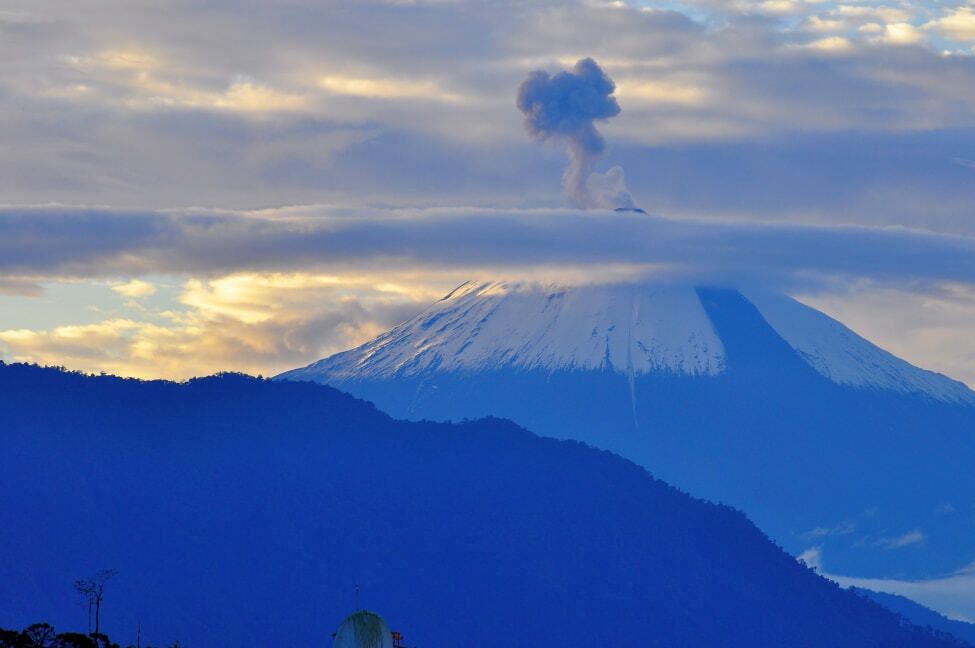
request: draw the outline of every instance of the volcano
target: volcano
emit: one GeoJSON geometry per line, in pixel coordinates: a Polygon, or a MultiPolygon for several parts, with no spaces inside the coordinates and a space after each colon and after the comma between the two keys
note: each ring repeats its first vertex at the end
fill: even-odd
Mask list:
{"type": "Polygon", "coordinates": [[[577,440],[628,458],[691,494],[741,508],[782,546],[795,553],[818,546],[830,572],[877,577],[924,577],[957,569],[975,559],[975,392],[958,381],[914,366],[881,349],[824,314],[784,295],[715,287],[645,284],[554,286],[531,283],[465,283],[419,315],[359,347],[282,374],[281,379],[326,383],[368,400],[394,416],[418,420],[458,420],[492,415],[508,418],[544,436],[577,440]]]}

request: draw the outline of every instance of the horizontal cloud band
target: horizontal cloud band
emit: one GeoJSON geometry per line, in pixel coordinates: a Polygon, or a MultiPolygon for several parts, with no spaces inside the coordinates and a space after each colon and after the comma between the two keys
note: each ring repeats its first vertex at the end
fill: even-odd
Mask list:
{"type": "Polygon", "coordinates": [[[810,275],[846,275],[895,280],[975,282],[975,238],[900,228],[873,228],[858,226],[822,226],[748,221],[676,219],[632,213],[567,210],[492,210],[468,208],[387,209],[320,206],[255,212],[195,211],[124,211],[62,207],[7,207],[0,209],[0,277],[88,277],[158,273],[218,274],[241,270],[287,270],[313,268],[402,267],[449,269],[642,264],[719,277],[762,277],[785,284],[810,275]]]}

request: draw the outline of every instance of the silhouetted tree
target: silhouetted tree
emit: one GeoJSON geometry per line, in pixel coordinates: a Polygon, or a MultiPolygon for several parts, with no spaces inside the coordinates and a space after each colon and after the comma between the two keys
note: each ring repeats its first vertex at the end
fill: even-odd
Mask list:
{"type": "Polygon", "coordinates": [[[95,648],[119,648],[118,644],[112,642],[107,635],[98,633],[92,633],[91,638],[94,642],[95,648]]]}
{"type": "Polygon", "coordinates": [[[95,626],[93,635],[100,635],[100,607],[103,599],[105,583],[111,578],[116,575],[116,571],[112,569],[107,569],[99,572],[96,576],[91,579],[83,579],[75,581],[75,589],[88,597],[89,605],[89,624],[90,622],[90,616],[91,606],[94,605],[95,617],[95,626]]]}
{"type": "Polygon", "coordinates": [[[57,648],[58,644],[56,634],[54,629],[49,623],[36,623],[26,628],[23,633],[26,640],[25,645],[31,648],[57,648]]]}
{"type": "Polygon", "coordinates": [[[69,632],[57,635],[57,639],[59,643],[59,648],[97,648],[97,644],[95,640],[88,636],[80,633],[69,632]]]}
{"type": "Polygon", "coordinates": [[[20,648],[23,644],[23,637],[22,633],[12,630],[0,629],[0,648],[20,648]]]}

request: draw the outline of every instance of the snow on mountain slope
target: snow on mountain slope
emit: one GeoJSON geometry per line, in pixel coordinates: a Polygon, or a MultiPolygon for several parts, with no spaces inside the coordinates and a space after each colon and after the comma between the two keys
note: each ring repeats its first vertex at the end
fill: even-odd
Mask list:
{"type": "MultiPolygon", "coordinates": [[[[402,324],[362,346],[283,374],[282,378],[320,382],[382,379],[436,372],[470,372],[505,369],[556,371],[610,371],[631,376],[659,373],[682,375],[718,375],[726,369],[726,351],[693,286],[628,284],[564,287],[515,282],[465,283],[417,317],[402,324]]],[[[746,296],[780,337],[811,367],[834,382],[855,387],[925,395],[942,401],[975,404],[975,394],[963,384],[936,373],[919,369],[868,342],[828,316],[785,296],[749,292],[746,296]]]]}
{"type": "Polygon", "coordinates": [[[426,371],[469,371],[504,368],[559,370],[612,370],[627,374],[643,374],[658,371],[687,374],[717,374],[723,369],[723,349],[693,288],[651,287],[633,285],[565,287],[547,287],[518,283],[464,284],[419,316],[404,323],[363,346],[289,374],[289,378],[312,377],[320,370],[332,376],[370,378],[417,374],[426,371]]]}
{"type": "Polygon", "coordinates": [[[749,291],[744,295],[759,311],[772,328],[810,365],[822,375],[837,383],[865,388],[888,390],[904,393],[921,393],[947,402],[975,403],[975,394],[965,385],[937,373],[918,368],[869,342],[832,318],[791,298],[749,291]]]}

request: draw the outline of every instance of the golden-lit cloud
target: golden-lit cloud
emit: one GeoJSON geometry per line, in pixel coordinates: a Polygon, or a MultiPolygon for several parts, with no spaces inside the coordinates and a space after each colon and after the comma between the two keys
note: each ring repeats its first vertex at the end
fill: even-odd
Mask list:
{"type": "Polygon", "coordinates": [[[884,31],[884,26],[878,23],[870,22],[871,23],[866,23],[858,27],[858,32],[865,34],[869,34],[873,35],[881,33],[884,31]]]}
{"type": "Polygon", "coordinates": [[[125,70],[133,70],[142,73],[160,68],[160,61],[156,56],[144,50],[132,49],[107,49],[98,53],[94,58],[104,67],[125,70]]]}
{"type": "Polygon", "coordinates": [[[142,50],[110,49],[88,56],[68,56],[63,60],[83,74],[84,82],[52,88],[52,92],[60,96],[86,98],[100,91],[103,97],[114,97],[130,108],[172,107],[197,108],[256,114],[305,110],[312,106],[309,96],[273,88],[246,77],[237,77],[231,80],[225,88],[217,90],[205,88],[188,82],[172,80],[166,77],[180,78],[179,70],[170,70],[158,56],[142,50]]]}
{"type": "Polygon", "coordinates": [[[941,18],[927,23],[924,28],[935,30],[954,40],[966,42],[975,42],[975,8],[970,6],[957,8],[941,18]]]}
{"type": "Polygon", "coordinates": [[[816,40],[803,46],[807,48],[827,52],[839,53],[848,51],[853,48],[853,43],[847,38],[840,36],[831,36],[816,40]]]}
{"type": "MultiPolygon", "coordinates": [[[[91,324],[56,326],[46,330],[20,329],[0,330],[0,357],[6,360],[58,365],[93,372],[104,371],[127,376],[179,379],[231,369],[256,374],[273,374],[365,342],[441,296],[449,284],[435,278],[428,282],[404,273],[402,283],[382,277],[322,275],[303,273],[239,273],[211,279],[190,279],[184,282],[176,303],[136,309],[131,304],[129,317],[111,317],[91,324]]],[[[147,296],[147,283],[134,281],[110,287],[126,297],[147,296]]]]}
{"type": "Polygon", "coordinates": [[[804,25],[807,30],[815,32],[835,32],[846,28],[847,24],[844,20],[835,18],[824,18],[817,16],[811,16],[804,25]]]}
{"type": "Polygon", "coordinates": [[[109,319],[98,323],[83,325],[61,325],[45,331],[18,329],[0,331],[0,346],[7,360],[34,361],[46,364],[84,367],[93,370],[112,370],[121,363],[129,361],[130,353],[126,339],[141,329],[153,326],[127,319],[109,319]]]}
{"type": "Polygon", "coordinates": [[[616,95],[627,104],[670,104],[691,106],[702,105],[711,97],[707,85],[696,85],[688,83],[665,81],[635,80],[620,79],[617,83],[616,95]]]}
{"type": "Polygon", "coordinates": [[[234,82],[222,93],[203,95],[198,105],[203,107],[212,106],[213,108],[247,112],[280,111],[295,111],[307,108],[309,104],[307,97],[275,90],[248,80],[239,80],[234,82]]]}
{"type": "MultiPolygon", "coordinates": [[[[392,275],[242,272],[209,279],[193,278],[184,281],[173,302],[126,304],[125,316],[115,316],[84,325],[60,325],[46,329],[14,328],[0,331],[0,359],[62,366],[80,370],[146,378],[180,379],[222,371],[241,371],[253,374],[271,375],[359,345],[419,312],[461,283],[449,274],[415,272],[404,269],[392,275]]],[[[577,283],[626,280],[635,276],[633,266],[608,266],[594,270],[562,268],[526,272],[517,276],[528,280],[577,283]]],[[[495,272],[484,269],[480,276],[499,277],[495,272]]]]}
{"type": "Polygon", "coordinates": [[[790,14],[797,13],[803,9],[804,3],[794,0],[762,0],[758,6],[761,11],[772,14],[790,14]]]}
{"type": "Polygon", "coordinates": [[[156,288],[152,283],[137,279],[133,279],[124,283],[117,283],[112,285],[111,289],[120,295],[131,298],[138,298],[150,296],[156,292],[156,288]]]}
{"type": "Polygon", "coordinates": [[[434,81],[419,79],[397,79],[374,77],[351,76],[338,74],[328,74],[319,78],[318,83],[321,88],[333,93],[358,97],[380,99],[398,99],[435,101],[449,103],[459,103],[465,101],[463,96],[445,89],[434,81]]]}
{"type": "Polygon", "coordinates": [[[420,78],[395,78],[378,75],[352,75],[332,73],[319,76],[312,82],[297,83],[297,89],[283,90],[242,75],[235,76],[222,88],[216,89],[192,82],[194,75],[146,50],[117,48],[103,50],[88,56],[63,56],[64,62],[82,74],[80,82],[50,87],[48,94],[59,97],[92,100],[96,94],[103,99],[117,100],[127,107],[139,109],[171,107],[204,109],[252,114],[283,112],[311,111],[320,108],[320,98],[329,94],[382,100],[428,101],[455,104],[466,102],[464,95],[446,89],[437,81],[420,78]]]}
{"type": "Polygon", "coordinates": [[[855,5],[842,5],[834,10],[834,14],[842,17],[851,18],[867,19],[889,23],[896,23],[907,22],[912,19],[912,15],[906,10],[902,8],[882,5],[865,5],[861,4],[855,5]]]}
{"type": "Polygon", "coordinates": [[[924,40],[924,34],[921,30],[910,23],[903,22],[887,24],[884,28],[884,32],[876,38],[876,41],[894,45],[912,45],[920,43],[924,40]]]}

